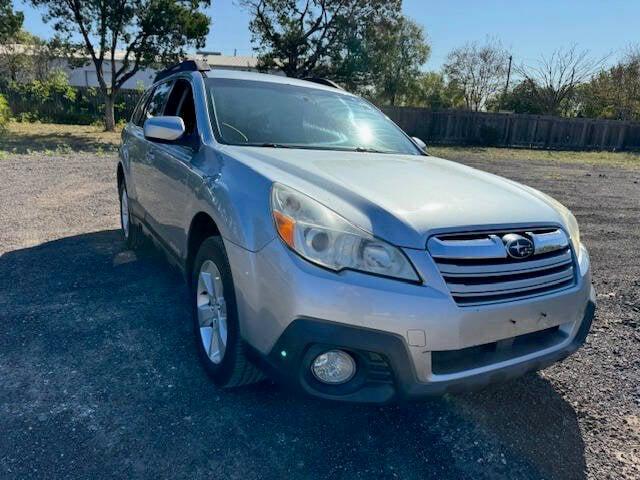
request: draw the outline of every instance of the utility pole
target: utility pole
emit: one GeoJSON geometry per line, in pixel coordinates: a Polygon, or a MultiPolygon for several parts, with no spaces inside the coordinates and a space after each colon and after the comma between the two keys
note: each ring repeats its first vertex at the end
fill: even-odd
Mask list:
{"type": "Polygon", "coordinates": [[[505,98],[508,91],[510,80],[511,71],[512,65],[512,55],[510,55],[509,58],[508,69],[506,82],[504,91],[502,97],[501,104],[501,108],[503,107],[504,99],[505,98]]]}

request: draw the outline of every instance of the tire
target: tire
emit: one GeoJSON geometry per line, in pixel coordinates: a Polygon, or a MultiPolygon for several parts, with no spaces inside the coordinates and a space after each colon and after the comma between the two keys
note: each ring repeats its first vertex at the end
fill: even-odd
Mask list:
{"type": "Polygon", "coordinates": [[[144,242],[144,235],[141,230],[140,226],[136,225],[132,220],[127,191],[125,182],[123,180],[119,185],[118,190],[119,194],[120,216],[121,230],[126,244],[129,249],[134,250],[140,248],[144,242]]]}
{"type": "Polygon", "coordinates": [[[263,374],[249,360],[245,354],[246,346],[240,335],[236,299],[232,276],[226,252],[221,237],[214,236],[206,239],[201,245],[195,259],[191,281],[191,298],[193,309],[193,321],[196,345],[201,362],[206,371],[216,385],[222,388],[232,388],[254,383],[264,378],[263,374]]]}

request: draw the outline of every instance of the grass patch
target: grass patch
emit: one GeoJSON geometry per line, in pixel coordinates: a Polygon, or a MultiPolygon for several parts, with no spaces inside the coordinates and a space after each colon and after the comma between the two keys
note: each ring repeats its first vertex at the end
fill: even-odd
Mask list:
{"type": "Polygon", "coordinates": [[[96,126],[10,122],[7,131],[0,133],[0,159],[11,153],[27,154],[34,153],[43,153],[53,155],[63,155],[73,153],[109,154],[115,152],[120,142],[120,131],[106,132],[100,127],[96,126]]]}
{"type": "Polygon", "coordinates": [[[435,146],[429,148],[429,153],[435,156],[454,160],[473,159],[492,161],[514,160],[529,161],[546,161],[562,163],[572,163],[615,166],[629,168],[640,168],[640,153],[636,152],[577,151],[561,151],[505,148],[479,147],[459,147],[435,146]]]}

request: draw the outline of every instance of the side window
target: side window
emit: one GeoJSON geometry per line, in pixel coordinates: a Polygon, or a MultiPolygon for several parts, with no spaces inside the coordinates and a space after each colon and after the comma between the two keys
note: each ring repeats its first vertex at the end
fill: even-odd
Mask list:
{"type": "Polygon", "coordinates": [[[154,89],[144,111],[142,122],[143,122],[150,118],[163,115],[164,108],[172,86],[172,82],[166,82],[160,84],[154,89]]]}
{"type": "Polygon", "coordinates": [[[143,113],[147,102],[149,97],[153,90],[147,90],[142,96],[137,105],[132,115],[131,120],[132,123],[138,126],[142,126],[143,113]]]}
{"type": "Polygon", "coordinates": [[[185,126],[185,135],[191,135],[197,131],[197,126],[195,112],[195,108],[191,84],[186,80],[182,79],[178,79],[175,83],[174,87],[169,97],[164,113],[165,115],[178,116],[183,119],[185,126]]]}

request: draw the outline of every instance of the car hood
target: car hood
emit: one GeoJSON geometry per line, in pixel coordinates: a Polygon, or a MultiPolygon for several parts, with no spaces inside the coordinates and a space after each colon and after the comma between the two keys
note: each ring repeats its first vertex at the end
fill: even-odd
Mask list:
{"type": "Polygon", "coordinates": [[[277,182],[299,190],[324,204],[361,228],[396,245],[411,248],[425,248],[427,238],[433,233],[446,229],[461,230],[505,226],[564,225],[563,213],[559,204],[542,193],[509,180],[454,162],[430,156],[420,156],[294,149],[247,147],[226,147],[227,153],[277,182]]]}

